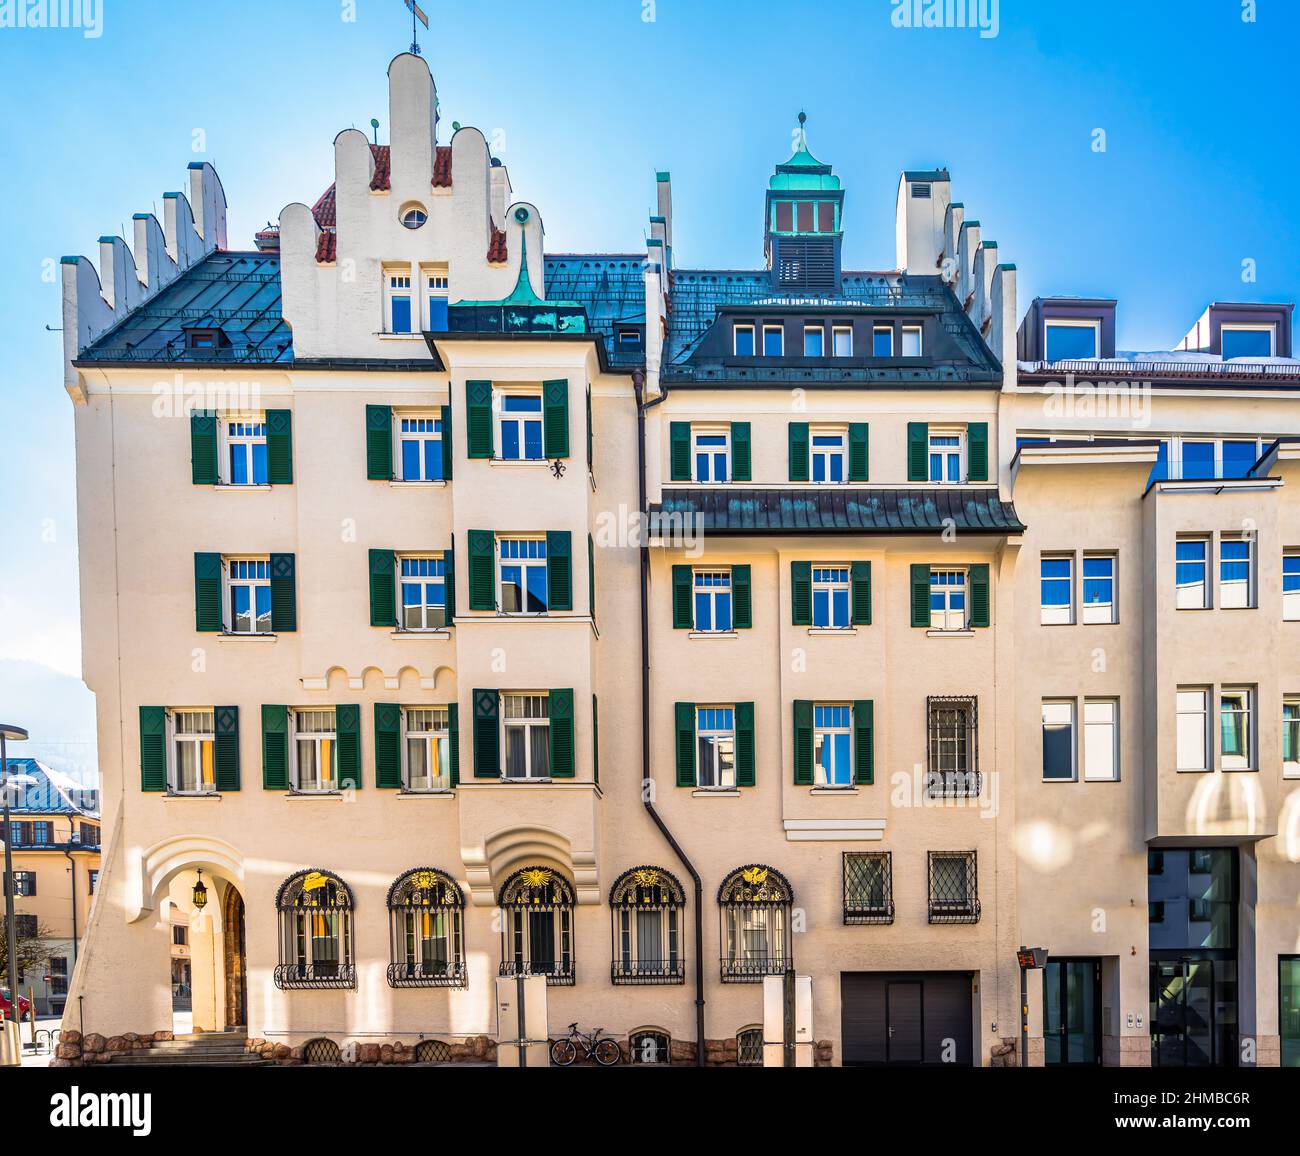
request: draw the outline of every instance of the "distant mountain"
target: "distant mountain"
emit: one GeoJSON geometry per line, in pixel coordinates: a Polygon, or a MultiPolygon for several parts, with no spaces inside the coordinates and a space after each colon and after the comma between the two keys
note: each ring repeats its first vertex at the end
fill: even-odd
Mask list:
{"type": "Polygon", "coordinates": [[[27,729],[31,741],[10,746],[10,754],[36,759],[90,787],[98,787],[95,698],[79,679],[34,662],[14,660],[0,660],[0,721],[27,729]]]}

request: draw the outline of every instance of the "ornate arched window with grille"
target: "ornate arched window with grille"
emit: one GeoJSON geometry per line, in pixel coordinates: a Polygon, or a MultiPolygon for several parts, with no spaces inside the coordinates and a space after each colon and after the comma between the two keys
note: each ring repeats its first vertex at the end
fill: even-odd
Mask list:
{"type": "Polygon", "coordinates": [[[356,980],[352,940],[352,918],[354,898],[348,885],[332,873],[308,869],[291,876],[281,885],[276,898],[280,934],[279,961],[274,974],[275,985],[283,989],[304,988],[354,988],[356,980]]]}
{"type": "Polygon", "coordinates": [[[681,940],[681,921],[685,900],[683,888],[675,876],[659,867],[638,867],[624,873],[613,885],[610,895],[613,937],[612,981],[616,984],[675,984],[684,982],[684,963],[681,940]]]}
{"type": "Polygon", "coordinates": [[[573,942],[574,888],[570,881],[549,867],[529,867],[514,873],[501,888],[500,903],[503,914],[501,976],[544,975],[551,986],[572,986],[575,981],[573,942]]]}
{"type": "Polygon", "coordinates": [[[782,974],[792,965],[792,914],[793,894],[789,883],[779,871],[765,865],[750,865],[734,871],[726,877],[719,891],[718,900],[721,913],[722,982],[760,982],[764,976],[782,974]]]}
{"type": "Polygon", "coordinates": [[[463,955],[462,916],[464,901],[460,888],[446,873],[432,868],[421,868],[407,872],[395,881],[389,891],[387,901],[390,917],[390,962],[387,975],[391,987],[465,987],[468,981],[463,955]]]}

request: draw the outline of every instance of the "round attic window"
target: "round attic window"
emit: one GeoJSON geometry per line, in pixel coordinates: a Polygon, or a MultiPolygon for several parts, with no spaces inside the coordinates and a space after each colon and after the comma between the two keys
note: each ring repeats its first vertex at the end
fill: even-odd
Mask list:
{"type": "Polygon", "coordinates": [[[515,210],[514,216],[517,222],[521,224],[526,224],[530,218],[528,208],[520,207],[515,210]]]}
{"type": "Polygon", "coordinates": [[[421,228],[427,222],[428,216],[427,211],[421,204],[413,203],[404,207],[400,215],[401,224],[407,229],[414,230],[421,228]]]}

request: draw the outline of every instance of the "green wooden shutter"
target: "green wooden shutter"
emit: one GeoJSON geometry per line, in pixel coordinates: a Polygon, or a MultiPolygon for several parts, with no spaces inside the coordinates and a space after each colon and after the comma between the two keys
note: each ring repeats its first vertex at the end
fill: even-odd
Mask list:
{"type": "Polygon", "coordinates": [[[450,762],[449,779],[452,788],[458,787],[460,782],[459,768],[460,762],[459,731],[459,709],[457,703],[450,703],[448,709],[449,755],[450,762]]]}
{"type": "Polygon", "coordinates": [[[676,783],[679,788],[694,788],[697,783],[696,760],[696,706],[692,703],[679,703],[675,704],[675,727],[676,783]]]}
{"type": "Polygon", "coordinates": [[[499,696],[496,690],[474,690],[473,695],[474,722],[473,727],[474,777],[482,779],[495,779],[501,777],[499,718],[499,696]]]}
{"type": "Polygon", "coordinates": [[[752,611],[751,567],[747,565],[732,566],[731,571],[733,606],[733,623],[735,630],[751,629],[753,624],[752,611]]]}
{"type": "Polygon", "coordinates": [[[196,410],[191,413],[191,438],[192,480],[194,485],[216,486],[219,482],[217,416],[214,412],[196,410]]]}
{"type": "Polygon", "coordinates": [[[551,459],[568,457],[570,452],[569,441],[569,407],[568,403],[569,383],[566,379],[543,382],[543,426],[544,456],[551,459]]]}
{"type": "Polygon", "coordinates": [[[988,564],[977,564],[969,567],[970,599],[970,624],[972,628],[989,628],[991,619],[990,604],[990,568],[988,564]]]}
{"type": "Polygon", "coordinates": [[[691,444],[691,428],[689,423],[681,422],[673,422],[670,426],[670,481],[688,481],[692,480],[691,444]]]}
{"type": "Polygon", "coordinates": [[[851,563],[851,582],[850,597],[852,625],[870,625],[872,621],[872,570],[870,561],[851,563]]]}
{"type": "Polygon", "coordinates": [[[453,479],[454,456],[453,423],[451,405],[441,406],[441,437],[442,473],[444,481],[449,481],[453,479]]]}
{"type": "Polygon", "coordinates": [[[166,709],[162,707],[141,706],[139,710],[140,724],[141,791],[151,793],[163,793],[167,791],[167,731],[166,709]]]}
{"type": "Polygon", "coordinates": [[[812,602],[812,566],[810,562],[795,562],[791,563],[792,606],[792,626],[811,626],[813,621],[812,602]]]}
{"type": "Polygon", "coordinates": [[[270,558],[272,623],[272,630],[277,633],[295,632],[297,628],[296,583],[296,560],[294,554],[272,554],[270,558]]]}
{"type": "Polygon", "coordinates": [[[571,779],[576,777],[574,708],[574,693],[572,689],[551,690],[549,697],[549,726],[551,777],[555,779],[571,779]]]}
{"type": "Polygon", "coordinates": [[[989,478],[989,423],[973,423],[968,426],[968,481],[973,482],[987,482],[989,478]]]}
{"type": "Polygon", "coordinates": [[[793,705],[793,781],[796,786],[813,786],[815,782],[813,758],[814,742],[814,705],[811,701],[796,700],[793,705]]]}
{"type": "Polygon", "coordinates": [[[488,381],[466,381],[467,408],[466,413],[467,456],[471,459],[491,459],[493,455],[492,383],[488,381]]]}
{"type": "Polygon", "coordinates": [[[736,732],[735,761],[737,786],[743,788],[754,787],[756,783],[755,758],[755,707],[753,702],[735,704],[735,724],[736,732]]]}
{"type": "Polygon", "coordinates": [[[593,537],[590,533],[588,537],[589,585],[589,612],[594,622],[596,618],[596,583],[594,543],[593,537]]]}
{"type": "Polygon", "coordinates": [[[272,485],[292,485],[293,479],[292,413],[288,410],[268,410],[265,415],[266,421],[268,482],[272,485]]]}
{"type": "Polygon", "coordinates": [[[204,633],[219,633],[223,630],[222,607],[222,559],[220,554],[195,553],[195,595],[196,631],[204,633]]]}
{"type": "Polygon", "coordinates": [[[810,445],[809,424],[804,422],[790,422],[788,428],[788,449],[789,481],[794,482],[807,482],[810,478],[810,445]]]}
{"type": "Polygon", "coordinates": [[[849,482],[854,483],[869,482],[869,426],[865,423],[850,423],[848,430],[848,461],[849,482]]]}
{"type": "Polygon", "coordinates": [[[454,625],[456,609],[455,556],[453,535],[453,546],[444,551],[445,617],[445,625],[450,626],[454,625]]]}
{"type": "Polygon", "coordinates": [[[599,786],[600,755],[599,730],[598,697],[593,694],[592,699],[592,743],[593,765],[593,780],[599,786]]]}
{"type": "Polygon", "coordinates": [[[214,745],[215,785],[217,791],[223,793],[238,792],[241,786],[239,708],[235,706],[216,707],[214,713],[215,737],[214,745]]]}
{"type": "Polygon", "coordinates": [[[749,422],[732,422],[731,427],[731,453],[732,461],[731,480],[737,482],[748,482],[752,480],[751,426],[749,422]]]}
{"type": "Polygon", "coordinates": [[[265,790],[288,790],[288,707],[279,705],[262,705],[263,764],[263,785],[265,790]]]}
{"type": "Polygon", "coordinates": [[[394,476],[393,463],[392,411],[389,406],[366,405],[366,434],[367,478],[371,480],[392,481],[394,476]]]}
{"type": "Polygon", "coordinates": [[[469,564],[470,610],[496,610],[495,538],[492,531],[470,530],[469,535],[469,564]]]}
{"type": "Polygon", "coordinates": [[[390,703],[376,703],[374,708],[375,730],[375,784],[378,789],[398,790],[402,788],[401,758],[401,707],[390,703]]]}
{"type": "Polygon", "coordinates": [[[929,565],[917,564],[911,566],[911,627],[929,629],[932,621],[930,603],[931,593],[929,565]]]}
{"type": "Polygon", "coordinates": [[[547,532],[547,565],[548,611],[573,611],[573,569],[571,553],[571,534],[567,531],[547,532]]]}
{"type": "Polygon", "coordinates": [[[929,435],[927,423],[908,423],[908,480],[912,482],[928,482],[929,435]]]}
{"type": "Polygon", "coordinates": [[[693,615],[693,570],[691,566],[675,565],[672,569],[673,593],[673,628],[691,630],[694,624],[693,615]]]}
{"type": "Polygon", "coordinates": [[[360,706],[356,704],[336,705],[336,748],[338,789],[343,790],[349,788],[358,789],[362,787],[360,706]]]}
{"type": "Polygon", "coordinates": [[[874,781],[874,702],[870,700],[854,701],[853,708],[853,736],[854,780],[857,785],[872,785],[874,781]]]}
{"type": "Polygon", "coordinates": [[[394,628],[398,625],[396,591],[396,556],[394,551],[371,549],[369,553],[370,576],[369,581],[370,619],[372,627],[385,627],[394,628]]]}

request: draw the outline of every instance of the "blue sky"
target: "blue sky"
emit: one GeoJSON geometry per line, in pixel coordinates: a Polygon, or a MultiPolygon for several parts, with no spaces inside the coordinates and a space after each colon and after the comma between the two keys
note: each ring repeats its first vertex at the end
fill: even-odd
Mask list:
{"type": "MultiPolygon", "coordinates": [[[[1297,177],[1292,89],[1300,7],[1292,0],[999,0],[996,38],[969,29],[895,28],[893,0],[498,0],[424,0],[433,28],[421,37],[440,91],[445,135],[453,120],[483,128],[510,169],[516,193],[542,209],[550,251],[639,249],[657,168],[674,173],[676,257],[683,267],[761,265],[762,190],[773,165],[787,157],[798,111],[808,111],[811,150],[836,168],[847,189],[845,261],[854,268],[892,267],[894,193],[901,168],[950,167],[955,195],[1020,271],[1021,309],[1038,293],[1115,295],[1121,348],[1169,348],[1212,300],[1297,301],[1300,291],[1290,196],[1297,177]],[[1242,283],[1242,261],[1255,261],[1257,282],[1242,283]],[[1105,152],[1094,150],[1095,129],[1105,130],[1105,152]]],[[[409,44],[410,20],[400,0],[243,0],[181,5],[171,0],[86,0],[102,4],[102,34],[0,27],[0,98],[10,111],[0,132],[0,430],[0,505],[7,517],[0,557],[0,713],[33,723],[33,752],[73,769],[94,764],[89,695],[78,691],[79,647],[72,410],[61,383],[59,322],[58,257],[95,251],[95,241],[184,184],[186,164],[200,158],[216,164],[231,202],[231,245],[250,246],[252,233],[291,201],[312,201],[332,180],[332,139],[341,128],[386,119],[386,63],[409,44]]]]}

